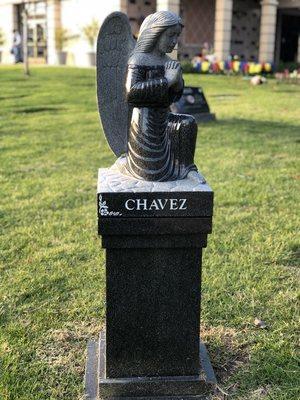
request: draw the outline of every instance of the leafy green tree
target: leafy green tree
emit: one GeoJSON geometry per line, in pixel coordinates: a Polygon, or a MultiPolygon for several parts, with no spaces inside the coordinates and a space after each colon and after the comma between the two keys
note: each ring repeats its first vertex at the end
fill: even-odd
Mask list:
{"type": "Polygon", "coordinates": [[[69,39],[69,37],[68,30],[64,28],[60,27],[57,27],[55,31],[55,41],[56,49],[58,52],[62,52],[63,51],[65,46],[69,39]]]}
{"type": "Polygon", "coordinates": [[[82,30],[85,37],[93,50],[95,43],[96,39],[99,29],[99,22],[95,19],[93,19],[90,24],[86,25],[82,30]]]}
{"type": "Polygon", "coordinates": [[[0,29],[0,47],[4,45],[5,43],[5,39],[4,34],[1,28],[0,29]]]}

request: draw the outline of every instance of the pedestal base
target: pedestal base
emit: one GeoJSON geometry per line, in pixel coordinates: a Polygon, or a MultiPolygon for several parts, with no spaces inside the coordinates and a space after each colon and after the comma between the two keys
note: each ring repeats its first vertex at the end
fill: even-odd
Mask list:
{"type": "Polygon", "coordinates": [[[163,399],[176,400],[204,400],[213,390],[216,384],[216,380],[205,345],[200,341],[200,356],[201,374],[198,376],[180,376],[158,377],[142,377],[122,378],[112,379],[106,378],[105,363],[105,353],[106,347],[105,332],[101,332],[99,342],[91,341],[88,344],[88,350],[85,379],[86,400],[97,400],[104,399],[115,400],[119,399],[126,400],[132,399],[137,400],[163,399]]]}

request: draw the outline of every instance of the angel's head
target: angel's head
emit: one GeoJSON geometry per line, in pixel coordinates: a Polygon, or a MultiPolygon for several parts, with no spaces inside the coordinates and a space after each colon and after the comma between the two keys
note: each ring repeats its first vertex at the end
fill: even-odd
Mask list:
{"type": "Polygon", "coordinates": [[[161,53],[170,53],[176,45],[183,26],[181,18],[173,12],[167,11],[159,11],[146,17],[141,26],[135,49],[135,52],[149,53],[156,49],[161,53]]]}

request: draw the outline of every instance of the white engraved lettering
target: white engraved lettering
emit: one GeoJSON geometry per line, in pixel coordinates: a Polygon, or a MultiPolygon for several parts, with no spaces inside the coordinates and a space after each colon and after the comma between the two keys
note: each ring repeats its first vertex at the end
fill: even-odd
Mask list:
{"type": "Polygon", "coordinates": [[[136,202],[136,209],[139,210],[147,210],[147,199],[137,199],[136,202]]]}
{"type": "Polygon", "coordinates": [[[154,199],[149,207],[149,210],[156,209],[154,210],[158,210],[160,209],[157,203],[156,204],[156,200],[154,199]]]}
{"type": "Polygon", "coordinates": [[[144,199],[127,199],[125,203],[125,208],[130,211],[135,211],[133,210],[142,211],[146,211],[155,210],[160,211],[169,209],[170,211],[181,210],[187,210],[187,199],[179,199],[175,198],[167,199],[155,199],[151,200],[143,198],[144,199]]]}
{"type": "Polygon", "coordinates": [[[180,205],[179,210],[185,210],[187,209],[186,202],[187,199],[179,199],[180,205]]]}
{"type": "Polygon", "coordinates": [[[164,204],[162,199],[159,199],[157,200],[160,206],[160,208],[162,211],[165,207],[168,201],[168,199],[164,199],[164,204]]]}
{"type": "Polygon", "coordinates": [[[130,211],[135,209],[135,200],[133,199],[128,199],[125,203],[125,207],[127,210],[131,210],[130,211]],[[133,204],[131,208],[129,206],[129,202],[133,202],[133,204]]]}
{"type": "Polygon", "coordinates": [[[177,210],[178,208],[178,199],[170,199],[170,210],[177,210]]]}

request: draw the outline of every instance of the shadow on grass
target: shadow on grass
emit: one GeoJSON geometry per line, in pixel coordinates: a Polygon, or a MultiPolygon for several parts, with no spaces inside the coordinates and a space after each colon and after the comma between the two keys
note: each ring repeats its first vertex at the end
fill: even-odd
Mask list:
{"type": "Polygon", "coordinates": [[[275,91],[275,93],[295,93],[297,91],[298,87],[294,86],[292,86],[291,89],[280,89],[275,91]]]}
{"type": "Polygon", "coordinates": [[[40,283],[36,283],[34,288],[29,288],[24,292],[19,294],[18,298],[16,301],[16,306],[23,306],[27,304],[36,303],[40,303],[46,300],[52,299],[55,295],[59,295],[60,300],[65,300],[69,297],[69,293],[67,279],[66,277],[59,277],[50,280],[46,282],[46,281],[40,283]]]}
{"type": "Polygon", "coordinates": [[[241,95],[242,94],[238,94],[232,93],[233,94],[228,93],[226,94],[212,94],[208,96],[211,98],[223,98],[227,97],[229,98],[236,97],[240,97],[241,95]]]}
{"type": "Polygon", "coordinates": [[[22,98],[30,96],[27,94],[20,94],[18,95],[2,96],[0,96],[0,101],[3,100],[19,99],[22,98]]]}
{"type": "Polygon", "coordinates": [[[78,86],[76,87],[92,88],[94,89],[95,88],[95,84],[92,80],[92,82],[81,82],[75,86],[78,86]]]}
{"type": "MultiPolygon", "coordinates": [[[[211,362],[218,382],[219,388],[225,387],[224,394],[235,390],[231,388],[225,388],[229,379],[238,369],[243,368],[249,361],[249,355],[246,348],[239,343],[236,330],[229,328],[225,328],[224,326],[210,327],[204,325],[201,329],[201,339],[206,343],[211,362]]],[[[225,395],[225,397],[221,396],[216,398],[227,398],[225,395]]]]}
{"type": "Polygon", "coordinates": [[[277,263],[282,265],[286,267],[294,268],[298,268],[300,264],[300,244],[298,243],[293,243],[295,244],[291,244],[287,249],[287,255],[283,257],[278,260],[277,259],[277,263]]]}
{"type": "Polygon", "coordinates": [[[300,124],[296,124],[284,122],[277,122],[269,120],[240,119],[238,118],[222,119],[218,119],[217,115],[217,120],[211,123],[217,126],[221,126],[228,130],[234,131],[240,128],[241,130],[241,134],[246,134],[256,136],[260,136],[274,134],[274,136],[280,135],[287,139],[293,139],[298,138],[294,141],[299,143],[299,136],[300,124]]]}
{"type": "Polygon", "coordinates": [[[28,80],[28,78],[24,76],[22,77],[18,77],[10,75],[6,75],[4,78],[4,74],[3,76],[1,76],[0,80],[1,84],[3,82],[15,83],[16,82],[27,82],[28,80]]]}
{"type": "Polygon", "coordinates": [[[56,111],[54,112],[65,111],[65,108],[59,107],[30,107],[28,108],[23,108],[19,110],[14,111],[14,113],[19,114],[27,114],[36,113],[51,112],[56,111]]]}
{"type": "Polygon", "coordinates": [[[66,302],[70,296],[70,288],[66,277],[59,277],[47,280],[47,278],[42,282],[34,282],[35,288],[29,287],[15,295],[16,300],[13,308],[12,309],[8,301],[3,301],[1,305],[0,316],[0,327],[9,324],[30,308],[33,312],[41,307],[42,303],[44,306],[51,303],[54,304],[54,299],[59,299],[59,303],[66,302]]]}

